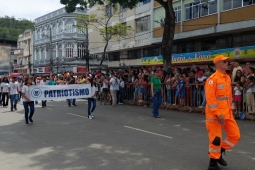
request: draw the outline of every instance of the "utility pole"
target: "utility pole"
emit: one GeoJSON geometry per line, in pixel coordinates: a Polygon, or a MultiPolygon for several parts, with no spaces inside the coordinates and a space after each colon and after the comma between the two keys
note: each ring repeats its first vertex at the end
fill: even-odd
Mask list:
{"type": "Polygon", "coordinates": [[[86,45],[86,66],[87,64],[86,68],[87,66],[87,71],[89,71],[90,64],[89,63],[89,55],[90,57],[89,50],[89,45],[88,32],[88,26],[86,29],[86,42],[87,40],[86,45]]]}
{"type": "Polygon", "coordinates": [[[50,78],[52,76],[53,72],[53,65],[52,52],[52,31],[50,27],[50,78]]]}
{"type": "Polygon", "coordinates": [[[28,44],[29,49],[28,62],[29,72],[29,76],[31,76],[31,71],[32,73],[31,68],[31,61],[30,48],[30,43],[31,39],[29,39],[28,44]]]}

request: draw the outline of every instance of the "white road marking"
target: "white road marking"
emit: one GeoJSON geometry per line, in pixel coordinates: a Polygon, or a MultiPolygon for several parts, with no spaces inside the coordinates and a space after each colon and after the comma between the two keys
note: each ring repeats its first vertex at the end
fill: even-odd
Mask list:
{"type": "Polygon", "coordinates": [[[79,117],[86,118],[87,118],[87,117],[74,114],[70,113],[67,113],[67,114],[79,117]]]}
{"type": "Polygon", "coordinates": [[[151,134],[163,137],[167,138],[171,138],[170,139],[174,137],[172,137],[164,135],[151,132],[140,129],[127,126],[123,126],[126,128],[127,128],[139,131],[151,134]]]}

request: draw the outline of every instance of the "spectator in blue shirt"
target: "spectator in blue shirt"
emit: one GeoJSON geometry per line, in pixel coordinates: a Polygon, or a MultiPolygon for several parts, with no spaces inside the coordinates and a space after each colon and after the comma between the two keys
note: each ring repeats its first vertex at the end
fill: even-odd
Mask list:
{"type": "Polygon", "coordinates": [[[185,91],[185,84],[184,77],[182,76],[179,77],[180,81],[178,83],[178,89],[180,101],[180,106],[184,106],[185,91]]]}

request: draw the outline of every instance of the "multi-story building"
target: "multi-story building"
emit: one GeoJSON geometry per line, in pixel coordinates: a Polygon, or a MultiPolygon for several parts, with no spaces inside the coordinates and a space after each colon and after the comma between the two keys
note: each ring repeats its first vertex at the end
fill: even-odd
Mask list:
{"type": "MultiPolygon", "coordinates": [[[[35,19],[34,44],[34,53],[33,57],[34,63],[34,73],[45,73],[49,74],[51,67],[53,72],[60,71],[65,71],[82,72],[86,71],[86,67],[85,55],[88,49],[87,48],[88,43],[87,34],[87,29],[78,27],[76,17],[79,14],[87,15],[87,10],[81,10],[77,8],[74,13],[66,13],[65,8],[60,9],[35,19]]],[[[90,65],[93,68],[92,62],[95,68],[100,62],[93,58],[90,58],[90,65]]]]}
{"type": "MultiPolygon", "coordinates": [[[[112,17],[110,21],[111,21],[110,25],[117,23],[117,22],[131,26],[134,30],[134,33],[128,37],[124,38],[119,41],[113,40],[110,41],[107,50],[108,60],[108,67],[116,67],[132,65],[135,66],[141,66],[141,57],[150,51],[152,46],[151,43],[151,33],[152,27],[151,23],[152,19],[152,4],[153,4],[150,0],[146,0],[143,2],[138,4],[136,8],[129,10],[118,6],[118,13],[116,16],[112,17]]],[[[103,51],[105,44],[103,40],[101,35],[96,31],[91,28],[89,31],[89,39],[93,39],[95,42],[91,42],[89,48],[91,53],[97,55],[102,56],[103,51]]],[[[99,12],[98,6],[93,6],[89,11],[89,14],[106,15],[99,12]]],[[[112,12],[111,6],[105,6],[107,12],[112,12]]]]}
{"type": "MultiPolygon", "coordinates": [[[[187,65],[187,63],[193,63],[205,65],[211,62],[215,55],[219,54],[223,54],[233,59],[236,59],[242,62],[248,61],[255,57],[255,34],[254,30],[255,26],[255,15],[253,11],[255,10],[255,0],[180,0],[176,0],[173,4],[176,16],[176,21],[174,43],[173,48],[172,63],[182,65],[187,65]]],[[[160,44],[162,40],[163,30],[159,23],[154,22],[152,39],[151,43],[156,44],[160,44]]],[[[164,9],[158,3],[154,2],[153,14],[154,20],[158,21],[162,18],[164,18],[164,9]]]]}
{"type": "Polygon", "coordinates": [[[13,51],[15,52],[13,53],[17,55],[17,64],[15,67],[15,71],[16,69],[18,73],[25,74],[32,74],[33,68],[33,31],[29,29],[28,29],[24,31],[24,33],[19,35],[17,42],[17,50],[13,51]]]}
{"type": "MultiPolygon", "coordinates": [[[[253,11],[255,10],[255,0],[173,0],[173,5],[176,17],[176,21],[173,51],[172,59],[172,63],[176,65],[186,65],[189,63],[206,65],[211,62],[214,56],[218,54],[223,54],[229,56],[234,59],[243,59],[239,61],[248,61],[255,57],[255,35],[254,31],[255,25],[255,15],[253,11]]],[[[151,2],[147,0],[139,4],[133,10],[127,10],[119,7],[119,17],[115,17],[112,22],[118,22],[125,23],[132,26],[135,31],[134,38],[130,41],[123,40],[119,43],[111,42],[107,50],[109,60],[108,67],[118,67],[123,65],[130,65],[134,66],[162,64],[161,55],[161,41],[162,41],[165,12],[163,7],[155,1],[151,2]]],[[[91,51],[95,54],[102,54],[102,49],[103,45],[99,43],[90,44],[91,51]]],[[[94,39],[100,39],[99,35],[91,29],[90,37],[97,37],[94,39]]],[[[91,11],[96,13],[96,10],[92,8],[91,11]]]]}
{"type": "Polygon", "coordinates": [[[14,53],[14,49],[15,51],[17,47],[17,41],[8,40],[2,39],[0,39],[0,75],[7,75],[12,72],[15,72],[15,68],[17,67],[17,57],[14,53]]]}

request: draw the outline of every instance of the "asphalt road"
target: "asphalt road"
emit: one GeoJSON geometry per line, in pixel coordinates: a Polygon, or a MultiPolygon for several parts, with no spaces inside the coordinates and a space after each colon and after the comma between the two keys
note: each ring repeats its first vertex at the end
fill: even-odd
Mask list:
{"type": "MultiPolygon", "coordinates": [[[[50,101],[47,108],[42,108],[37,104],[34,119],[34,123],[27,126],[25,124],[23,106],[19,103],[17,111],[11,113],[9,108],[0,108],[0,170],[99,170],[206,170],[209,162],[208,153],[208,140],[203,115],[192,113],[185,113],[167,110],[160,110],[161,119],[152,118],[151,108],[147,108],[127,105],[123,105],[113,108],[98,105],[94,113],[95,119],[91,120],[87,119],[87,101],[83,100],[77,100],[78,107],[68,107],[66,101],[50,101]]],[[[255,122],[245,121],[237,121],[241,131],[241,139],[238,145],[232,150],[226,152],[227,156],[223,156],[229,165],[222,170],[255,170],[255,122]]]]}

